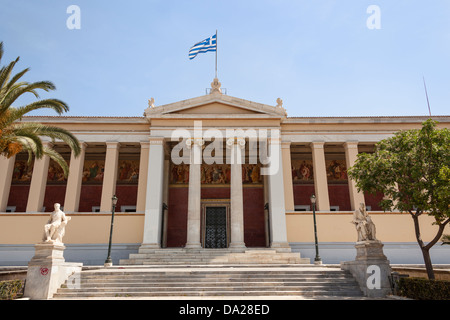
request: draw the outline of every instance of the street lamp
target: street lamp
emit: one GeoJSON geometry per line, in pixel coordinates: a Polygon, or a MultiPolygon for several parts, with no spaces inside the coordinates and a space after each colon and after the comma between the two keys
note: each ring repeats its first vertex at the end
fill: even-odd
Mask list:
{"type": "Polygon", "coordinates": [[[111,220],[110,233],[108,251],[108,255],[104,265],[105,267],[109,267],[112,266],[111,251],[112,236],[113,230],[114,218],[115,210],[117,203],[118,199],[115,194],[112,198],[112,213],[111,220]]]}
{"type": "Polygon", "coordinates": [[[310,197],[313,209],[314,228],[315,243],[315,247],[316,255],[314,260],[314,264],[318,265],[322,264],[322,261],[319,255],[319,251],[318,244],[317,236],[316,217],[315,212],[316,198],[314,194],[310,197]]]}

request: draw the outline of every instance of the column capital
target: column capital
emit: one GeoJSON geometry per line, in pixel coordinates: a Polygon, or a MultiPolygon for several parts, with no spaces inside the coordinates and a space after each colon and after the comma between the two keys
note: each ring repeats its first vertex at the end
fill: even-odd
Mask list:
{"type": "Polygon", "coordinates": [[[203,138],[189,138],[185,141],[187,149],[191,149],[194,145],[200,146],[200,147],[204,146],[205,142],[203,138]]]}
{"type": "Polygon", "coordinates": [[[141,148],[146,149],[148,149],[150,145],[150,142],[148,141],[140,141],[140,144],[141,148]]]}
{"type": "Polygon", "coordinates": [[[241,149],[245,148],[245,146],[246,142],[244,138],[236,137],[231,137],[226,140],[226,145],[228,149],[230,149],[235,145],[239,147],[241,149]]]}
{"type": "Polygon", "coordinates": [[[358,141],[347,141],[343,143],[344,148],[350,149],[351,148],[358,148],[358,141]]]}
{"type": "Polygon", "coordinates": [[[86,149],[88,145],[89,144],[83,141],[79,141],[79,143],[81,150],[86,150],[86,149]]]}
{"type": "Polygon", "coordinates": [[[281,141],[281,148],[284,149],[290,149],[291,143],[291,141],[281,141]]]}
{"type": "Polygon", "coordinates": [[[311,142],[310,143],[310,147],[313,148],[317,149],[322,148],[323,150],[325,142],[323,141],[313,141],[311,142]]]}
{"type": "Polygon", "coordinates": [[[106,147],[109,148],[118,148],[120,147],[120,143],[117,141],[106,141],[105,144],[106,142],[106,147]]]}
{"type": "Polygon", "coordinates": [[[149,144],[152,145],[163,145],[165,141],[164,137],[154,136],[150,136],[149,139],[149,144]]]}

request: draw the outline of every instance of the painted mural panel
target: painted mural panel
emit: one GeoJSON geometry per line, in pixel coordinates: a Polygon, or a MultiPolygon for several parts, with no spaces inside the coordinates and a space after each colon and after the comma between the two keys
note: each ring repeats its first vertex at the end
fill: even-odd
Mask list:
{"type": "Polygon", "coordinates": [[[335,182],[346,182],[348,181],[347,170],[345,160],[326,160],[326,167],[327,177],[328,181],[335,182]]]}
{"type": "Polygon", "coordinates": [[[105,161],[103,160],[85,160],[84,165],[83,173],[82,182],[88,184],[101,184],[103,180],[104,170],[105,161]]]}
{"type": "MultiPolygon", "coordinates": [[[[64,175],[63,169],[54,161],[50,159],[49,166],[47,177],[47,184],[51,185],[58,184],[63,184],[67,182],[67,178],[64,175]]],[[[66,161],[69,167],[70,165],[69,161],[66,160],[66,161]]]]}
{"type": "Polygon", "coordinates": [[[32,181],[31,180],[33,169],[33,162],[32,160],[29,164],[27,160],[16,160],[14,166],[12,179],[12,183],[15,184],[28,184],[32,181]]]}
{"type": "Polygon", "coordinates": [[[138,183],[139,175],[139,160],[119,160],[117,179],[117,182],[123,184],[136,184],[138,183]]]}
{"type": "Polygon", "coordinates": [[[312,160],[293,160],[291,161],[292,171],[292,179],[294,184],[309,183],[313,183],[314,179],[313,166],[312,160]]]}
{"type": "MultiPolygon", "coordinates": [[[[231,166],[228,164],[215,164],[211,165],[201,165],[201,184],[229,184],[231,180],[231,166]]],[[[260,184],[263,180],[261,174],[261,164],[242,164],[242,180],[243,184],[260,184]]],[[[170,184],[189,184],[189,165],[183,164],[178,165],[172,164],[170,172],[170,184]]]]}

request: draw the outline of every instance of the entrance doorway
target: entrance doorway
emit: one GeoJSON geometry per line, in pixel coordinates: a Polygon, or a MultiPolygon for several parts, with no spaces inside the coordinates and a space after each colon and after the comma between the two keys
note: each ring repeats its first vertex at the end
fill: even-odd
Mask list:
{"type": "Polygon", "coordinates": [[[204,248],[228,248],[228,231],[227,206],[223,205],[216,205],[214,206],[205,206],[204,209],[204,248]]]}

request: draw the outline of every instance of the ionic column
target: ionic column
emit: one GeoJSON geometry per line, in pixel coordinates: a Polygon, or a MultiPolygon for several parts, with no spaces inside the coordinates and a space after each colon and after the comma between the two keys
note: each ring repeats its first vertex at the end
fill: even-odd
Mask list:
{"type": "MultiPolygon", "coordinates": [[[[43,203],[45,195],[47,179],[48,175],[48,170],[50,158],[46,154],[40,159],[35,159],[34,162],[33,171],[30,186],[28,199],[27,203],[26,212],[41,212],[43,207],[43,203]]],[[[51,143],[44,143],[44,146],[49,146],[51,143]]]]}
{"type": "Polygon", "coordinates": [[[69,213],[77,212],[79,208],[80,195],[81,191],[82,179],[84,164],[85,157],[85,153],[87,145],[86,143],[80,143],[81,151],[77,158],[72,151],[71,155],[69,171],[69,177],[68,175],[66,190],[64,204],[64,212],[69,213]]]}
{"type": "Polygon", "coordinates": [[[147,178],[144,226],[143,241],[142,246],[146,248],[160,248],[162,212],[163,196],[164,161],[164,137],[150,137],[149,142],[149,148],[147,178]]]}
{"type": "Polygon", "coordinates": [[[294,198],[293,185],[292,176],[291,153],[291,148],[290,150],[291,142],[282,142],[281,148],[282,152],[283,170],[283,176],[285,192],[285,209],[288,211],[295,211],[294,202],[294,198]]]}
{"type": "Polygon", "coordinates": [[[330,207],[328,189],[325,160],[324,147],[324,142],[312,142],[310,145],[312,151],[314,182],[315,189],[316,203],[317,210],[324,211],[329,211],[330,207]]]}
{"type": "Polygon", "coordinates": [[[237,139],[231,138],[227,140],[227,148],[231,149],[231,168],[230,205],[231,209],[230,218],[230,248],[245,248],[244,235],[243,200],[242,177],[242,151],[245,147],[245,140],[241,138],[237,139]]]}
{"type": "Polygon", "coordinates": [[[139,144],[141,144],[140,160],[139,167],[139,172],[138,189],[136,207],[136,212],[144,212],[145,210],[146,199],[147,177],[148,171],[149,155],[149,151],[150,143],[147,141],[143,141],[139,144]]]}
{"type": "Polygon", "coordinates": [[[7,159],[5,156],[0,156],[0,212],[5,212],[6,210],[9,196],[12,179],[15,161],[15,155],[7,159]]]}
{"type": "Polygon", "coordinates": [[[189,181],[188,202],[187,240],[185,248],[201,248],[201,205],[201,174],[202,152],[202,147],[204,143],[203,138],[195,138],[186,140],[188,149],[190,149],[189,181]]]}
{"type": "Polygon", "coordinates": [[[111,212],[112,208],[112,198],[115,193],[116,189],[116,185],[118,166],[119,151],[120,145],[119,143],[114,141],[115,142],[106,142],[106,154],[104,171],[103,180],[101,200],[100,207],[100,212],[111,212]]]}
{"type": "Polygon", "coordinates": [[[287,240],[285,199],[285,194],[283,176],[283,166],[281,148],[281,141],[277,138],[270,138],[270,170],[268,170],[268,185],[269,207],[270,220],[271,242],[270,246],[280,252],[285,251],[290,252],[290,247],[287,240]]]}
{"type": "MultiPolygon", "coordinates": [[[[360,203],[365,203],[364,195],[362,192],[358,192],[355,181],[349,178],[348,179],[349,190],[350,198],[351,210],[356,210],[359,206],[360,203]]],[[[358,150],[358,142],[345,142],[344,145],[346,160],[346,165],[347,169],[351,167],[355,164],[357,158],[358,150]]]]}

